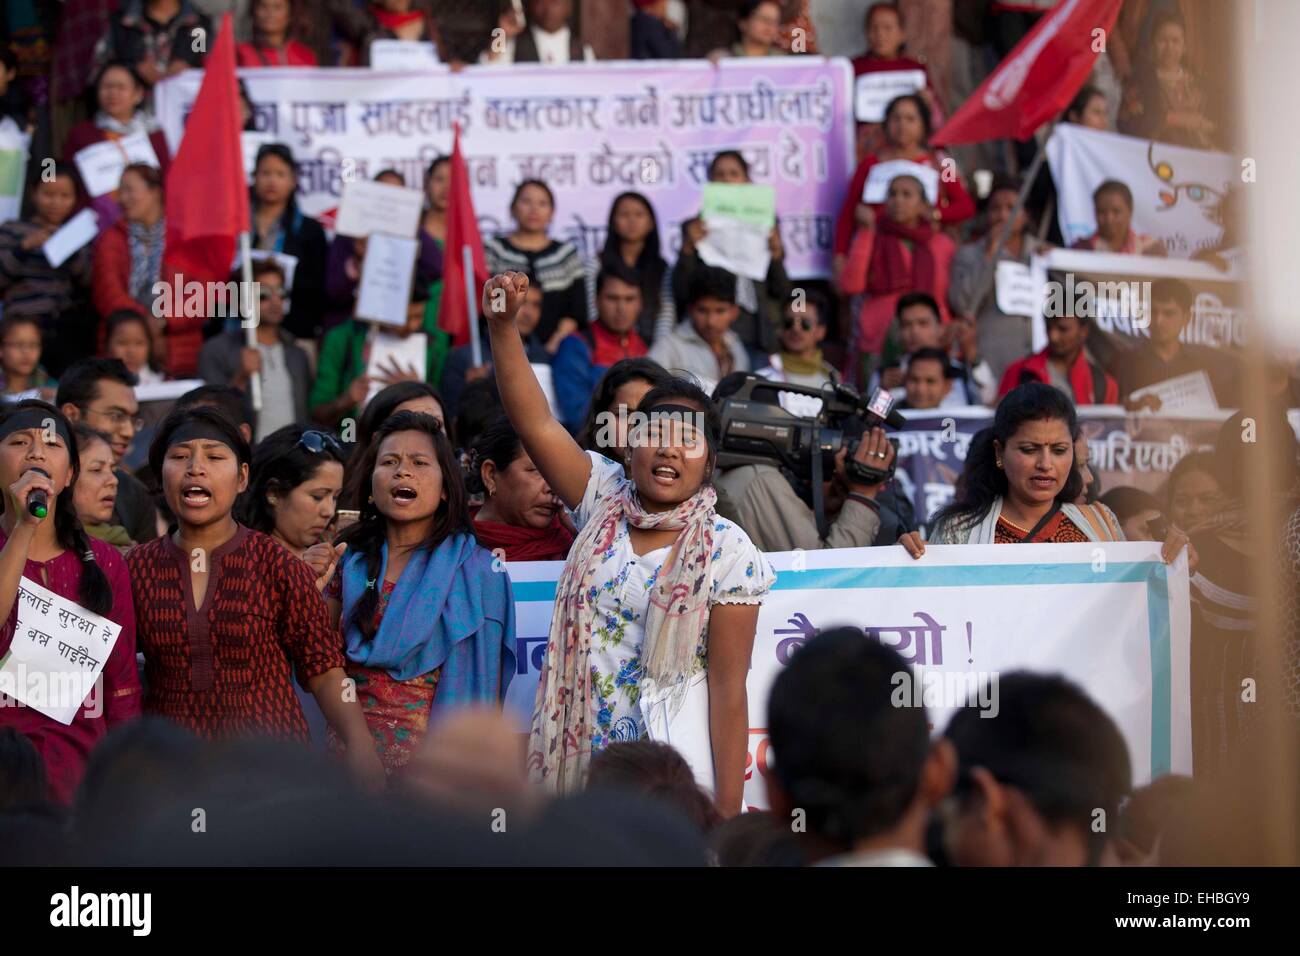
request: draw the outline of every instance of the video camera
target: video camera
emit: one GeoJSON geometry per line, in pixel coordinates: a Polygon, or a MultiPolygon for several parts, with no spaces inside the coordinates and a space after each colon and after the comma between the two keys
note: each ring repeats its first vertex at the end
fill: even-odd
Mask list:
{"type": "Polygon", "coordinates": [[[873,485],[892,477],[893,471],[864,466],[851,455],[864,434],[875,426],[903,427],[905,419],[894,407],[894,399],[887,390],[878,388],[868,399],[846,384],[828,384],[820,388],[779,382],[750,375],[736,392],[722,399],[719,410],[721,438],[717,463],[723,469],[749,464],[768,464],[782,468],[814,494],[820,495],[820,482],[833,474],[836,455],[842,447],[850,450],[844,466],[850,481],[873,485]],[[820,398],[823,406],[815,417],[800,417],[779,404],[782,393],[820,398]]]}

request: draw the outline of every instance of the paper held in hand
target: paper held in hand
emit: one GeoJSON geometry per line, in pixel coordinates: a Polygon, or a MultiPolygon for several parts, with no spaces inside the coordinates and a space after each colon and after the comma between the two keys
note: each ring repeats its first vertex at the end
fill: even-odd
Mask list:
{"type": "Polygon", "coordinates": [[[371,338],[366,374],[371,380],[366,400],[366,404],[386,385],[382,380],[396,373],[414,372],[423,382],[427,377],[427,354],[428,342],[427,335],[423,332],[402,336],[392,334],[376,329],[371,338]]]}
{"type": "Polygon", "coordinates": [[[1135,390],[1129,396],[1130,401],[1137,401],[1148,395],[1155,395],[1161,402],[1158,412],[1213,413],[1219,409],[1208,374],[1202,369],[1135,390]]]}
{"type": "Polygon", "coordinates": [[[368,237],[359,286],[355,313],[357,318],[393,326],[405,327],[419,245],[418,239],[401,237],[375,232],[368,237]]]}
{"type": "Polygon", "coordinates": [[[705,263],[757,281],[765,280],[770,263],[770,234],[775,225],[775,190],[768,185],[710,183],[704,186],[701,217],[707,228],[707,235],[698,245],[697,252],[705,263]]]}
{"type": "Polygon", "coordinates": [[[367,180],[352,180],[344,183],[336,220],[336,234],[355,238],[366,237],[373,232],[381,232],[391,236],[416,237],[425,198],[421,190],[367,180]]]}
{"type": "Polygon", "coordinates": [[[135,163],[144,163],[159,169],[160,164],[148,135],[140,132],[115,140],[104,141],[84,148],[75,154],[74,160],[88,194],[93,198],[113,191],[118,188],[122,173],[126,166],[135,163]]]}
{"type": "Polygon", "coordinates": [[[926,73],[922,70],[892,70],[862,74],[855,80],[855,120],[864,123],[883,123],[887,106],[896,97],[917,92],[926,87],[926,73]]]}
{"type": "Polygon", "coordinates": [[[403,70],[423,70],[440,65],[435,44],[425,41],[408,41],[396,39],[375,39],[370,42],[369,52],[370,68],[374,70],[398,71],[403,70]]]}
{"type": "Polygon", "coordinates": [[[94,688],[121,632],[121,625],[100,616],[22,576],[16,598],[17,622],[9,651],[0,663],[0,691],[64,725],[70,724],[94,688]]]}
{"type": "Polygon", "coordinates": [[[1013,316],[1032,316],[1037,313],[1041,299],[1041,291],[1032,274],[1029,265],[1011,260],[1000,260],[997,264],[995,275],[996,301],[998,309],[1005,314],[1013,316]]]}
{"type": "Polygon", "coordinates": [[[58,268],[75,253],[97,237],[99,229],[97,215],[93,209],[87,208],[76,214],[48,238],[41,248],[52,268],[58,268]]]}
{"type": "Polygon", "coordinates": [[[940,177],[939,172],[931,167],[907,160],[892,160],[875,164],[869,171],[863,194],[862,201],[868,204],[878,204],[886,202],[890,181],[899,176],[913,176],[921,182],[927,202],[934,206],[938,201],[940,177]]]}

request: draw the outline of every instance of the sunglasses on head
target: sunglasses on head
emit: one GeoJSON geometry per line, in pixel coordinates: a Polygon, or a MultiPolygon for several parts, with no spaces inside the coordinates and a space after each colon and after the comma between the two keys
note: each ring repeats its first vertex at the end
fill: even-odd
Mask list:
{"type": "Polygon", "coordinates": [[[310,430],[303,433],[297,444],[312,454],[321,454],[328,448],[342,455],[342,448],[341,444],[336,437],[328,433],[316,430],[310,430]]]}

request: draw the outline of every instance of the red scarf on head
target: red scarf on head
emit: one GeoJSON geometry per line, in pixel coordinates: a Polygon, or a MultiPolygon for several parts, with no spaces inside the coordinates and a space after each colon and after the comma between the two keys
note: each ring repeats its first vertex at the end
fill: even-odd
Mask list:
{"type": "Polygon", "coordinates": [[[932,293],[935,287],[936,264],[930,241],[934,235],[934,226],[924,219],[916,226],[905,226],[883,215],[879,217],[867,275],[867,292],[878,295],[902,291],[920,290],[932,293]],[[911,264],[909,269],[903,244],[904,239],[911,242],[911,264]]]}
{"type": "Polygon", "coordinates": [[[371,4],[371,13],[381,26],[393,31],[414,21],[424,19],[424,13],[419,10],[412,10],[405,13],[395,13],[387,11],[377,4],[371,4]]]}
{"type": "Polygon", "coordinates": [[[574,539],[573,533],[562,523],[558,511],[548,526],[539,529],[523,526],[510,525],[493,521],[482,521],[477,518],[479,509],[475,509],[472,514],[474,532],[480,544],[490,550],[503,549],[507,561],[565,560],[574,539]]]}

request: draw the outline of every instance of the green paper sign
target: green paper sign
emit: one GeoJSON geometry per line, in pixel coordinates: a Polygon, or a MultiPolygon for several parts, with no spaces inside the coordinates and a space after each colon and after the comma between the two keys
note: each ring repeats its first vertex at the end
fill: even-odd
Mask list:
{"type": "Polygon", "coordinates": [[[726,218],[751,224],[769,231],[775,226],[775,191],[772,186],[760,184],[742,184],[708,183],[703,188],[702,217],[707,220],[714,218],[726,218]]]}

